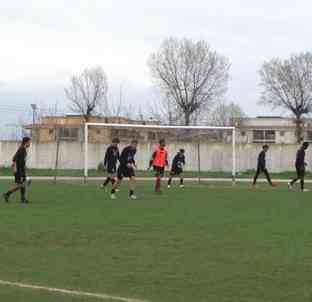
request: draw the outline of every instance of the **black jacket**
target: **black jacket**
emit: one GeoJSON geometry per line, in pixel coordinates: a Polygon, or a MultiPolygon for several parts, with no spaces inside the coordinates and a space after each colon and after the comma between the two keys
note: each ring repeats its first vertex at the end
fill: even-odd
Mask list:
{"type": "Polygon", "coordinates": [[[173,159],[172,164],[172,170],[179,169],[177,168],[182,169],[185,164],[185,158],[184,154],[178,153],[177,153],[173,159]]]}
{"type": "Polygon", "coordinates": [[[124,148],[120,156],[119,162],[120,160],[120,166],[126,166],[128,164],[134,164],[135,166],[135,160],[134,158],[136,153],[136,149],[134,149],[130,146],[128,146],[124,148]]]}
{"type": "Polygon", "coordinates": [[[258,168],[265,169],[266,167],[266,153],[264,150],[260,152],[258,156],[258,168]]]}
{"type": "Polygon", "coordinates": [[[113,146],[109,146],[106,151],[104,159],[104,166],[107,167],[116,167],[117,161],[119,160],[120,154],[119,156],[119,151],[118,147],[113,146]]]}
{"type": "Polygon", "coordinates": [[[296,158],[296,163],[295,161],[296,168],[301,168],[299,169],[305,168],[305,150],[302,148],[301,148],[297,151],[296,158]]]}
{"type": "Polygon", "coordinates": [[[23,146],[21,146],[17,151],[14,156],[12,160],[16,165],[16,173],[19,174],[25,174],[26,170],[26,162],[27,152],[25,147],[23,146]]]}

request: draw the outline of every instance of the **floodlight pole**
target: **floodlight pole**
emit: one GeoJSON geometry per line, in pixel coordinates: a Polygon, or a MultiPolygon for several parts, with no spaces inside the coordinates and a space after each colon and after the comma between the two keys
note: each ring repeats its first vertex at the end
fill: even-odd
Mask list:
{"type": "Polygon", "coordinates": [[[88,123],[85,123],[84,132],[84,144],[85,142],[84,149],[84,181],[86,184],[88,177],[88,123]]]}
{"type": "Polygon", "coordinates": [[[36,115],[37,105],[35,104],[31,104],[32,112],[32,124],[31,137],[33,138],[34,129],[35,123],[35,119],[36,115]]]}

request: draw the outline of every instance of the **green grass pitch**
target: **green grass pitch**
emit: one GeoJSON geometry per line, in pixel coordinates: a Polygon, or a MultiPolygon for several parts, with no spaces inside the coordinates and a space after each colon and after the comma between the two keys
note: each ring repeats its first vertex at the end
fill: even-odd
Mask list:
{"type": "MultiPolygon", "coordinates": [[[[110,200],[108,195],[95,184],[67,183],[54,184],[39,181],[33,183],[30,194],[33,204],[25,205],[18,203],[16,195],[9,204],[0,203],[0,279],[16,282],[106,294],[155,302],[223,302],[312,301],[312,193],[289,192],[283,184],[273,190],[263,183],[255,191],[248,185],[205,185],[189,184],[183,189],[174,186],[168,191],[165,187],[162,195],[154,195],[151,181],[139,183],[137,193],[140,198],[134,201],[127,198],[127,187],[125,183],[116,201],[110,200]]],[[[27,301],[37,302],[48,301],[99,301],[93,298],[67,296],[28,289],[21,289],[0,285],[0,301],[12,302],[27,301]]],[[[10,183],[2,181],[0,186],[3,192],[10,183]]]]}

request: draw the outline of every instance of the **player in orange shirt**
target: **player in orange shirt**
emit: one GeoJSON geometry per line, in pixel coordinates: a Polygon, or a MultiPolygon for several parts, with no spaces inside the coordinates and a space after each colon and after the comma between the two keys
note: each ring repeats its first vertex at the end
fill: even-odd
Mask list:
{"type": "Polygon", "coordinates": [[[164,175],[165,167],[168,166],[168,152],[165,147],[166,145],[165,141],[166,140],[162,139],[159,141],[159,145],[152,155],[152,159],[150,162],[150,167],[153,166],[153,168],[156,174],[155,175],[156,179],[155,186],[155,192],[159,193],[160,191],[161,183],[161,179],[164,175]]]}

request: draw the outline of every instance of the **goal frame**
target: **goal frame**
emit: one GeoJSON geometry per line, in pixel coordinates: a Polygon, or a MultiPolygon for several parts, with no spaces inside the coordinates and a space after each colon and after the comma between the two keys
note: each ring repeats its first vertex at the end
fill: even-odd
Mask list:
{"type": "Polygon", "coordinates": [[[105,123],[92,123],[86,122],[84,125],[84,177],[85,183],[88,179],[88,172],[89,160],[88,153],[89,155],[88,148],[88,141],[89,137],[88,133],[90,125],[91,126],[109,128],[116,128],[121,129],[125,128],[130,129],[128,128],[137,129],[182,129],[191,130],[232,130],[232,180],[235,184],[236,176],[236,128],[231,126],[220,127],[216,126],[182,126],[160,125],[154,125],[132,124],[127,124],[105,123]]]}

